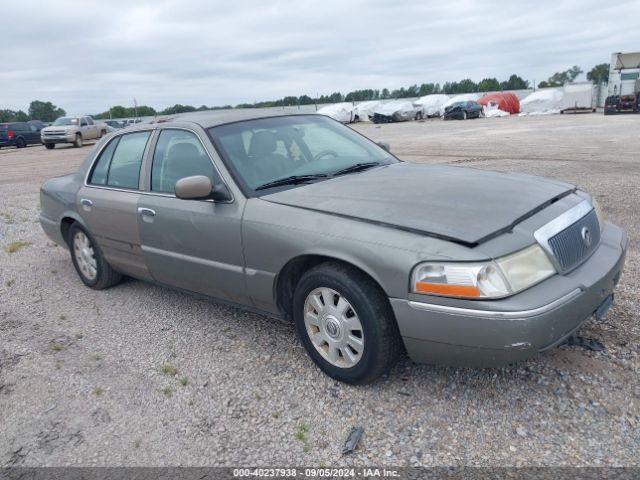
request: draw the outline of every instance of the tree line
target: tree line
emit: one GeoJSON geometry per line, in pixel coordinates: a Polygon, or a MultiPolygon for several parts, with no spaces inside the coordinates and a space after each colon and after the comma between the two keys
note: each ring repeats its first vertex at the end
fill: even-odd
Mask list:
{"type": "MultiPolygon", "coordinates": [[[[392,90],[386,89],[363,89],[351,91],[344,95],[339,91],[313,98],[308,95],[294,96],[287,96],[277,100],[260,101],[237,104],[235,108],[262,108],[307,105],[374,100],[397,99],[419,97],[431,94],[458,94],[510,90],[518,90],[530,88],[530,83],[514,73],[507,80],[499,81],[495,78],[485,78],[477,83],[469,78],[454,82],[417,84],[392,90]]],[[[177,104],[160,111],[145,105],[135,107],[115,106],[106,111],[93,115],[94,119],[124,118],[171,115],[190,112],[233,108],[231,105],[215,106],[202,105],[198,107],[177,104]]],[[[37,100],[31,102],[27,111],[0,110],[0,122],[25,121],[36,119],[46,122],[52,122],[58,117],[66,115],[65,110],[47,102],[37,100]]],[[[538,88],[558,87],[571,82],[584,72],[579,66],[574,66],[566,70],[554,73],[547,79],[538,83],[538,88]]],[[[586,74],[587,80],[597,84],[608,82],[609,66],[606,62],[595,66],[586,74]]]]}
{"type": "Polygon", "coordinates": [[[50,102],[45,102],[37,100],[31,102],[27,112],[20,110],[0,109],[0,122],[25,122],[34,119],[40,120],[44,122],[51,122],[60,117],[66,115],[65,110],[54,105],[50,102]]]}

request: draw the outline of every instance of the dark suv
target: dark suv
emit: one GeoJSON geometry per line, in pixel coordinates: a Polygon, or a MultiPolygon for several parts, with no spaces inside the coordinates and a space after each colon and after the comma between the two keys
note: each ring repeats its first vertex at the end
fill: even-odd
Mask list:
{"type": "Polygon", "coordinates": [[[37,123],[17,122],[10,123],[0,123],[0,147],[15,146],[19,149],[31,144],[41,144],[40,133],[41,127],[37,123]]]}

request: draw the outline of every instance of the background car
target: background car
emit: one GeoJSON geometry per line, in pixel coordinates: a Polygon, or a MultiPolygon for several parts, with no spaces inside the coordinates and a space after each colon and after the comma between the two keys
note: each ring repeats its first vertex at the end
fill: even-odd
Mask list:
{"type": "Polygon", "coordinates": [[[462,102],[457,102],[445,108],[445,111],[442,118],[446,120],[451,119],[459,119],[464,120],[472,118],[480,118],[483,114],[483,107],[478,102],[472,101],[466,101],[462,102]]]}
{"type": "Polygon", "coordinates": [[[104,123],[110,127],[114,128],[115,129],[120,129],[125,127],[125,124],[119,121],[115,120],[104,120],[104,123]]]}
{"type": "Polygon", "coordinates": [[[373,123],[388,123],[422,119],[423,115],[422,107],[415,106],[412,102],[404,100],[398,100],[389,102],[382,103],[374,110],[373,117],[373,123]]]}
{"type": "Polygon", "coordinates": [[[31,124],[27,122],[13,122],[9,123],[0,123],[0,147],[13,146],[20,148],[26,147],[28,145],[37,144],[41,144],[40,134],[40,130],[36,124],[31,124]]]}
{"type": "Polygon", "coordinates": [[[85,140],[98,139],[107,134],[107,125],[95,122],[90,116],[85,116],[81,117],[62,117],[57,119],[52,125],[41,130],[41,140],[47,149],[53,149],[57,143],[71,143],[76,147],[82,147],[85,140]]]}

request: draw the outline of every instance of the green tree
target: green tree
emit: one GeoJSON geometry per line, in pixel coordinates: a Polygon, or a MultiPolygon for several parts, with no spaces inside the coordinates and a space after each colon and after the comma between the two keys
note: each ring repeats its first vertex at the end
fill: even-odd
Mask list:
{"type": "Polygon", "coordinates": [[[554,73],[554,74],[545,81],[539,83],[539,88],[552,87],[559,87],[572,82],[581,74],[583,73],[582,69],[579,66],[575,65],[574,66],[564,71],[554,73]]]}
{"type": "Polygon", "coordinates": [[[500,84],[496,78],[485,78],[478,83],[478,91],[483,92],[495,91],[500,90],[500,84]]]}
{"type": "Polygon", "coordinates": [[[0,110],[0,123],[9,122],[23,122],[29,120],[29,116],[22,110],[15,111],[7,109],[2,109],[4,110],[0,110]]]}
{"type": "Polygon", "coordinates": [[[586,75],[587,80],[591,81],[593,83],[597,84],[604,83],[608,83],[609,73],[609,64],[603,63],[594,66],[586,75]]]}
{"type": "Polygon", "coordinates": [[[529,82],[524,80],[519,76],[515,74],[512,74],[507,81],[500,82],[500,90],[520,90],[529,88],[529,82]]]}
{"type": "Polygon", "coordinates": [[[45,102],[36,100],[31,102],[28,110],[28,114],[31,119],[37,119],[46,122],[51,122],[62,116],[66,115],[65,110],[54,105],[50,102],[45,102]]]}
{"type": "Polygon", "coordinates": [[[380,98],[383,99],[387,99],[391,98],[391,95],[388,89],[387,88],[383,88],[381,92],[380,98]]]}
{"type": "Polygon", "coordinates": [[[185,105],[177,104],[175,105],[167,108],[161,111],[160,114],[165,115],[171,115],[175,114],[191,112],[196,111],[196,108],[192,106],[188,105],[185,105]]]}

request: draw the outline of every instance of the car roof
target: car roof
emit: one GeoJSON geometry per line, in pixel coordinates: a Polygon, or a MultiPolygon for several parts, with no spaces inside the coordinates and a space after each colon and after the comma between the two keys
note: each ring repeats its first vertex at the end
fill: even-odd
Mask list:
{"type": "Polygon", "coordinates": [[[244,121],[272,117],[299,115],[316,115],[316,112],[309,112],[291,111],[271,109],[232,109],[228,110],[224,110],[200,112],[192,112],[163,117],[159,117],[152,123],[158,123],[165,124],[175,122],[189,122],[197,124],[204,128],[210,128],[216,126],[240,121],[244,121]]]}

